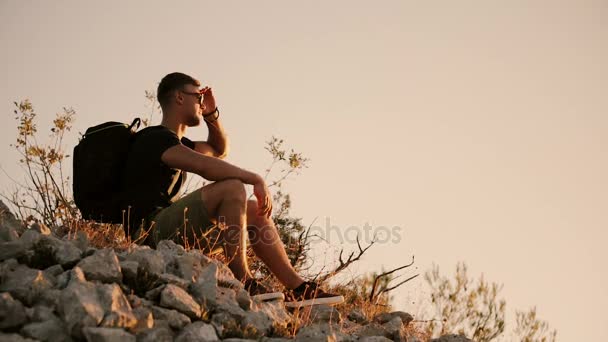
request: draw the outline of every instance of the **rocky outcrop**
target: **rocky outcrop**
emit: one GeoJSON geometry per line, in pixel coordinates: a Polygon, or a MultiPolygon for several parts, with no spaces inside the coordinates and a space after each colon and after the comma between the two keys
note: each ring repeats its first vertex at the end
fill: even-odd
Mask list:
{"type": "MultiPolygon", "coordinates": [[[[320,305],[306,310],[306,325],[285,308],[282,301],[259,302],[252,299],[224,264],[209,258],[197,250],[187,250],[169,241],[162,241],[156,249],[134,245],[127,251],[91,248],[82,233],[71,240],[59,238],[43,227],[21,230],[12,216],[0,206],[0,341],[254,341],[408,341],[405,327],[413,320],[412,316],[404,312],[385,313],[369,319],[358,309],[344,316],[334,307],[320,305]]],[[[452,337],[438,341],[467,341],[452,337]]]]}

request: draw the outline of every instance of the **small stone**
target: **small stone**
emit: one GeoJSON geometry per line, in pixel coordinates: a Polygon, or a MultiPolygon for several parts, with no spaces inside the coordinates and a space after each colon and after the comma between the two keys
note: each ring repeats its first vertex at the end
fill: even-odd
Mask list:
{"type": "Polygon", "coordinates": [[[253,303],[250,295],[248,291],[244,289],[240,289],[236,291],[236,300],[238,304],[242,309],[246,311],[250,311],[252,308],[253,303]]]}
{"type": "Polygon", "coordinates": [[[15,240],[23,233],[24,229],[23,225],[18,221],[7,206],[0,200],[0,241],[10,241],[15,240]]]}
{"type": "Polygon", "coordinates": [[[183,289],[188,289],[190,282],[182,278],[172,274],[166,273],[164,273],[159,276],[158,280],[162,283],[167,284],[171,284],[179,287],[183,289]]]}
{"type": "Polygon", "coordinates": [[[21,326],[26,320],[26,313],[25,308],[22,303],[14,299],[9,293],[5,292],[0,294],[0,329],[6,329],[15,328],[21,326]]]}
{"type": "Polygon", "coordinates": [[[34,222],[30,228],[31,229],[38,232],[42,235],[50,235],[51,233],[51,232],[50,228],[43,223],[39,222],[34,222]]]}
{"type": "Polygon", "coordinates": [[[153,327],[155,328],[145,330],[138,334],[137,335],[137,342],[173,342],[173,335],[170,329],[166,327],[153,327]]]}
{"type": "Polygon", "coordinates": [[[347,316],[348,319],[356,323],[363,324],[367,323],[367,319],[364,313],[359,309],[352,309],[347,316]]]}
{"type": "Polygon", "coordinates": [[[64,269],[60,266],[62,265],[53,265],[44,270],[45,275],[56,278],[64,272],[64,269]]]}
{"type": "Polygon", "coordinates": [[[195,322],[185,327],[178,336],[175,341],[178,342],[219,341],[219,339],[215,330],[213,326],[209,324],[198,321],[200,322],[195,322]]]}
{"type": "Polygon", "coordinates": [[[174,329],[181,329],[188,324],[192,322],[189,317],[175,310],[167,309],[156,306],[151,307],[155,321],[162,320],[167,321],[170,327],[174,329]]]}
{"type": "Polygon", "coordinates": [[[473,342],[473,341],[465,336],[461,335],[451,334],[449,335],[444,335],[436,339],[431,339],[430,342],[473,342]]]}
{"type": "Polygon", "coordinates": [[[408,313],[401,311],[393,311],[395,312],[386,313],[382,313],[378,315],[374,318],[375,321],[381,324],[382,324],[386,323],[390,321],[395,317],[400,317],[404,325],[408,324],[413,320],[413,316],[408,313]]]}
{"type": "Polygon", "coordinates": [[[139,266],[138,262],[134,261],[130,261],[124,260],[126,261],[120,261],[120,266],[123,278],[123,281],[127,284],[132,284],[136,281],[137,277],[138,266],[139,266]]]}
{"type": "Polygon", "coordinates": [[[58,318],[55,314],[53,308],[43,305],[36,305],[33,309],[32,307],[32,312],[29,318],[31,321],[36,322],[42,322],[55,319],[59,319],[58,318]]]}
{"type": "Polygon", "coordinates": [[[146,307],[138,307],[133,310],[133,314],[137,320],[137,324],[130,330],[133,332],[138,332],[153,328],[154,326],[154,319],[151,308],[146,307]]]}

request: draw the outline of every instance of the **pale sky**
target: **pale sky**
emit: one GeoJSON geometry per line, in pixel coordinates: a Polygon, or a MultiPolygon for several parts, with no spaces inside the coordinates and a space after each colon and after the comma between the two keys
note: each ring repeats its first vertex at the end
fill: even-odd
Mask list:
{"type": "MultiPolygon", "coordinates": [[[[0,124],[0,166],[18,177],[17,155],[9,146],[16,134],[12,101],[31,98],[43,129],[64,106],[71,106],[78,112],[74,131],[66,140],[70,150],[86,127],[110,120],[127,121],[146,112],[144,90],[154,89],[163,75],[175,71],[187,72],[213,88],[233,150],[227,161],[261,173],[270,161],[263,143],[274,134],[311,159],[309,169],[287,183],[297,217],[324,227],[327,220],[343,231],[350,226],[401,227],[400,241],[384,243],[372,249],[354,273],[403,265],[415,254],[418,273],[437,263],[443,271],[452,273],[458,260],[468,263],[471,274],[504,284],[503,294],[509,312],[537,305],[538,315],[557,329],[559,341],[608,340],[605,310],[608,305],[608,250],[608,180],[608,10],[606,1],[378,1],[287,2],[273,1],[212,3],[195,1],[158,2],[128,1],[0,1],[0,66],[0,109],[5,113],[0,124]]],[[[396,308],[415,313],[420,309],[419,297],[425,293],[422,276],[396,293],[396,308]]],[[[206,139],[205,127],[187,131],[190,138],[206,139]]],[[[0,186],[4,189],[11,183],[2,175],[0,186]]]]}

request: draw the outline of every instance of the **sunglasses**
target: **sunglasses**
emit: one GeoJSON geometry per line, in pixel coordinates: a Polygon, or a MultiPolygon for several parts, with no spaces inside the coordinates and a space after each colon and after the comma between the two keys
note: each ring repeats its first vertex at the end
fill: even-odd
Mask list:
{"type": "Polygon", "coordinates": [[[181,90],[181,92],[185,94],[190,95],[196,96],[199,103],[201,106],[203,103],[204,93],[200,92],[188,92],[181,90]]]}

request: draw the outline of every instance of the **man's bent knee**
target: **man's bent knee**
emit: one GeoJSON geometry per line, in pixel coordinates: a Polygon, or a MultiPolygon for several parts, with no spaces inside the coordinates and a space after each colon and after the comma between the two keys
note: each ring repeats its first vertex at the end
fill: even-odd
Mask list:
{"type": "Polygon", "coordinates": [[[246,191],[245,186],[243,182],[237,179],[228,179],[226,180],[220,181],[222,187],[223,197],[225,198],[229,198],[242,200],[242,202],[246,202],[246,191]]]}

